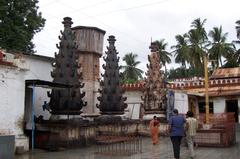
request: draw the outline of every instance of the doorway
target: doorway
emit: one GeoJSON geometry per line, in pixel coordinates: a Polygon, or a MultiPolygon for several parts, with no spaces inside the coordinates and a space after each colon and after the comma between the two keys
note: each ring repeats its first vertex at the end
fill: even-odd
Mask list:
{"type": "Polygon", "coordinates": [[[238,115],[239,112],[238,107],[238,100],[226,100],[226,112],[234,112],[235,122],[239,122],[239,118],[238,115]]]}

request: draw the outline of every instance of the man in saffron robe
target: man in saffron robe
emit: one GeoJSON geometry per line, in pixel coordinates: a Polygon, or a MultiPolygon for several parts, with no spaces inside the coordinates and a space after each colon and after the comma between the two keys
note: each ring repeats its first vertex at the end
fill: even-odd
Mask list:
{"type": "Polygon", "coordinates": [[[159,121],[158,121],[156,116],[155,115],[151,121],[150,122],[150,126],[149,124],[151,136],[152,137],[152,141],[153,145],[159,144],[158,143],[158,136],[159,130],[158,129],[159,125],[159,121]]]}

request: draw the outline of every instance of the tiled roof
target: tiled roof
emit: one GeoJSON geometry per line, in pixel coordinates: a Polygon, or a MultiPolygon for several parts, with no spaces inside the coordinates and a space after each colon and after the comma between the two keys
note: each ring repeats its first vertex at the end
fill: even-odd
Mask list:
{"type": "MultiPolygon", "coordinates": [[[[237,68],[228,68],[216,69],[210,77],[209,80],[209,89],[208,87],[209,96],[221,96],[236,95],[240,95],[240,67],[235,67],[237,68]]],[[[201,96],[205,96],[205,81],[202,77],[198,79],[186,81],[187,80],[178,80],[171,83],[169,88],[175,90],[184,90],[189,94],[201,96]]]]}
{"type": "MultiPolygon", "coordinates": [[[[208,90],[208,92],[209,96],[219,96],[236,95],[240,95],[240,85],[236,86],[230,86],[224,85],[226,86],[216,87],[210,87],[208,90]]],[[[199,88],[187,90],[187,93],[190,94],[202,96],[206,95],[205,94],[205,88],[203,87],[204,88],[199,88]]]]}
{"type": "Polygon", "coordinates": [[[213,73],[211,77],[210,75],[210,79],[216,79],[223,78],[227,78],[240,77],[240,67],[237,67],[233,68],[224,68],[216,69],[213,73]]]}
{"type": "MultiPolygon", "coordinates": [[[[174,89],[191,89],[200,88],[204,88],[205,85],[204,80],[199,80],[197,81],[191,81],[185,82],[171,83],[169,88],[174,89]]],[[[209,87],[216,87],[224,85],[240,85],[240,78],[228,78],[224,79],[210,79],[209,82],[209,87]]]]}
{"type": "MultiPolygon", "coordinates": [[[[214,73],[214,77],[219,77],[217,78],[213,78],[209,79],[209,96],[221,96],[236,95],[240,95],[240,67],[236,68],[226,69],[219,69],[214,73]],[[223,72],[225,72],[225,74],[223,77],[223,72]]],[[[189,94],[201,96],[205,96],[205,90],[204,79],[202,78],[193,78],[191,79],[177,79],[167,84],[167,88],[174,90],[178,90],[185,91],[189,94]]],[[[122,85],[122,88],[127,91],[140,91],[143,89],[144,85],[144,81],[143,81],[133,84],[126,84],[122,85]]]]}

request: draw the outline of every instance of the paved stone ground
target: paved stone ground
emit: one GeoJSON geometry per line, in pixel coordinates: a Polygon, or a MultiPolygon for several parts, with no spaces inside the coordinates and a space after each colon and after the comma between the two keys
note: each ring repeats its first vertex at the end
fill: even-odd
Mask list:
{"type": "MultiPolygon", "coordinates": [[[[142,153],[138,153],[130,156],[124,155],[126,156],[112,155],[102,155],[94,153],[99,150],[99,146],[93,146],[85,148],[77,149],[66,150],[57,152],[49,152],[41,150],[36,150],[32,153],[28,153],[20,156],[15,156],[15,159],[174,159],[172,150],[172,146],[169,137],[162,137],[159,139],[160,145],[152,145],[150,138],[143,138],[142,143],[142,153]]],[[[196,154],[196,159],[239,159],[240,153],[240,129],[238,129],[237,134],[237,142],[235,145],[228,148],[213,148],[199,147],[195,150],[196,154]]],[[[181,159],[189,159],[189,155],[187,147],[182,144],[181,151],[181,159]]]]}

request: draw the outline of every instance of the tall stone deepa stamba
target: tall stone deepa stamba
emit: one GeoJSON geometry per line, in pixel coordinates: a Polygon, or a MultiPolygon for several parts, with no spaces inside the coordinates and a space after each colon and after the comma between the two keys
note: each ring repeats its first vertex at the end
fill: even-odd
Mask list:
{"type": "Polygon", "coordinates": [[[82,73],[78,72],[80,66],[77,61],[76,48],[74,41],[74,35],[71,29],[72,22],[70,17],[65,17],[63,22],[64,26],[64,32],[61,31],[61,38],[59,35],[60,42],[57,46],[59,53],[55,53],[55,62],[52,63],[54,68],[50,75],[53,77],[53,82],[56,82],[64,84],[72,85],[73,87],[65,89],[53,89],[51,93],[52,94],[48,93],[50,100],[49,104],[50,108],[52,114],[61,115],[59,114],[68,115],[74,115],[81,114],[82,107],[88,104],[82,100],[86,93],[81,91],[84,85],[81,81],[82,77],[82,73]]]}
{"type": "Polygon", "coordinates": [[[156,44],[157,43],[151,43],[150,50],[151,48],[151,53],[152,54],[148,55],[149,64],[147,64],[147,68],[146,77],[144,80],[145,82],[142,99],[143,101],[144,114],[153,114],[158,115],[161,117],[165,117],[165,113],[166,107],[165,109],[166,93],[166,88],[163,80],[163,76],[160,69],[161,69],[161,65],[159,61],[159,57],[157,52],[158,48],[156,44]]]}
{"type": "Polygon", "coordinates": [[[103,79],[100,83],[101,90],[99,90],[99,91],[101,95],[97,98],[100,102],[100,104],[96,106],[100,109],[100,113],[102,114],[111,115],[120,114],[124,114],[124,110],[127,106],[127,104],[123,102],[128,98],[122,96],[123,92],[123,90],[120,85],[120,80],[119,67],[118,63],[119,61],[119,57],[117,57],[117,52],[115,47],[114,44],[116,40],[114,36],[109,36],[109,47],[107,47],[106,55],[107,56],[103,58],[106,63],[102,66],[105,71],[104,74],[100,74],[103,78],[103,79]]]}

